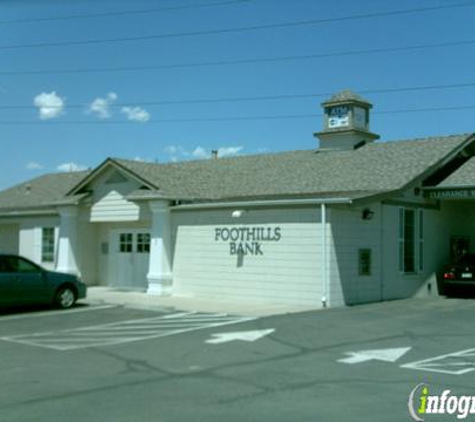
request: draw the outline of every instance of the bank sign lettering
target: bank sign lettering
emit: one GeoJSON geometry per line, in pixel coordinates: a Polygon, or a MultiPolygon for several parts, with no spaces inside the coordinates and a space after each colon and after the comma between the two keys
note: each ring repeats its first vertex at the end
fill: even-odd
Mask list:
{"type": "Polygon", "coordinates": [[[467,189],[454,189],[450,190],[442,190],[432,191],[428,193],[428,197],[435,199],[454,199],[475,198],[475,190],[471,189],[467,190],[467,189]]]}
{"type": "Polygon", "coordinates": [[[229,249],[230,255],[264,255],[263,246],[263,242],[279,242],[282,237],[280,227],[273,227],[251,226],[249,227],[221,227],[215,228],[214,238],[216,242],[225,242],[229,243],[229,249]]]}

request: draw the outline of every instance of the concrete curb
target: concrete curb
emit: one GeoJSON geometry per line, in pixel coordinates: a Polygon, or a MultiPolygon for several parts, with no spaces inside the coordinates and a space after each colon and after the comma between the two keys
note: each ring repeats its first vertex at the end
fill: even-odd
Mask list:
{"type": "Polygon", "coordinates": [[[88,297],[80,302],[93,305],[113,305],[136,309],[151,310],[162,312],[184,311],[193,312],[226,313],[225,314],[248,316],[266,316],[302,312],[313,310],[317,308],[294,307],[260,303],[256,303],[223,301],[212,299],[195,298],[191,297],[170,296],[166,297],[162,296],[151,295],[144,292],[124,290],[119,290],[108,287],[98,287],[94,286],[88,288],[88,297]]]}

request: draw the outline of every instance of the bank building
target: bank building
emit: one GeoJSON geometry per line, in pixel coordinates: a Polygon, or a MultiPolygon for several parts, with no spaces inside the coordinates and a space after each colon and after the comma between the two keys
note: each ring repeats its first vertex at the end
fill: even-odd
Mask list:
{"type": "Polygon", "coordinates": [[[79,274],[87,284],[143,291],[155,295],[170,295],[308,307],[334,307],[418,296],[438,295],[437,278],[443,266],[464,250],[474,249],[475,229],[475,135],[469,134],[383,142],[370,129],[371,103],[350,91],[342,91],[323,103],[323,130],[317,133],[308,150],[160,164],[109,158],[90,171],[46,174],[0,192],[0,252],[21,254],[49,269],[79,274]]]}

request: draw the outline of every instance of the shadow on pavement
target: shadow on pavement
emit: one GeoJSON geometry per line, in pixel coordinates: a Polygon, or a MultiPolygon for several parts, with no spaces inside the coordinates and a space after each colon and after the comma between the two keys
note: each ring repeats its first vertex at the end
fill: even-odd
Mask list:
{"type": "Polygon", "coordinates": [[[475,287],[470,286],[470,288],[467,288],[467,286],[460,287],[458,286],[451,286],[449,290],[446,287],[445,295],[447,298],[468,299],[475,299],[475,287]]]}
{"type": "MultiPolygon", "coordinates": [[[[4,305],[0,306],[0,316],[14,315],[27,313],[32,314],[39,312],[50,311],[60,311],[62,310],[50,305],[46,305],[4,305]]],[[[76,303],[71,309],[86,308],[91,306],[83,303],[76,303]]]]}

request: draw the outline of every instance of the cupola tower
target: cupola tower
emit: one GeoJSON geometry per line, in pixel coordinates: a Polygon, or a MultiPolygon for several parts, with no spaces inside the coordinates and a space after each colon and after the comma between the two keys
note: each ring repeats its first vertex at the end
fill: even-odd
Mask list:
{"type": "Polygon", "coordinates": [[[345,90],[332,96],[330,99],[321,104],[324,110],[323,131],[314,134],[319,139],[321,150],[347,150],[356,149],[369,142],[379,139],[379,135],[373,133],[369,130],[370,126],[370,110],[373,105],[360,96],[349,90],[345,90]]]}

